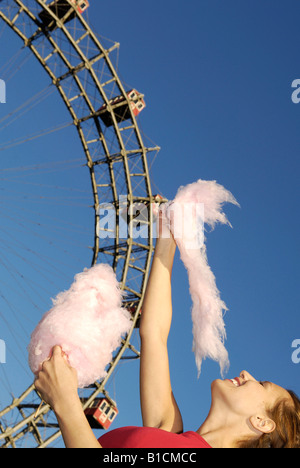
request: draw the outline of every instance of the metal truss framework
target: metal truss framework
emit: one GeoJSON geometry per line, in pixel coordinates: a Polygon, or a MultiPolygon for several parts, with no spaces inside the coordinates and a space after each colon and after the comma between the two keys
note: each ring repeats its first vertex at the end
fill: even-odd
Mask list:
{"type": "MultiPolygon", "coordinates": [[[[131,235],[134,224],[134,213],[128,217],[130,229],[126,238],[121,238],[120,222],[125,199],[126,215],[128,206],[137,202],[148,208],[156,200],[152,194],[148,163],[148,154],[153,151],[157,152],[159,148],[150,148],[145,146],[135,117],[132,110],[130,119],[119,123],[110,99],[122,95],[130,107],[128,95],[119,78],[110,56],[118,49],[119,44],[114,44],[109,48],[103,46],[82,16],[73,12],[73,19],[67,22],[69,12],[62,19],[49,7],[50,1],[40,0],[0,0],[0,17],[21,39],[25,47],[33,53],[49,76],[52,83],[57,89],[69,112],[76,128],[87,160],[93,192],[95,219],[92,265],[101,261],[112,265],[127,296],[125,304],[132,312],[132,329],[117,351],[108,369],[107,377],[86,390],[86,395],[83,399],[83,409],[92,405],[96,397],[101,393],[105,394],[105,386],[117,365],[126,350],[132,354],[132,358],[139,358],[139,352],[130,342],[133,330],[137,325],[153,251],[152,210],[147,210],[148,215],[143,222],[146,235],[141,238],[136,239],[131,235]],[[109,229],[101,226],[100,217],[101,209],[108,205],[114,206],[115,230],[113,237],[109,229]],[[113,126],[106,127],[99,117],[99,110],[105,103],[111,115],[113,126]],[[38,15],[42,11],[46,11],[54,20],[51,28],[44,25],[38,15]]],[[[28,443],[41,448],[46,447],[61,436],[55,417],[48,405],[42,406],[35,417],[40,400],[32,384],[19,398],[14,398],[12,404],[0,412],[0,447],[18,447],[28,443]],[[14,423],[8,427],[5,421],[8,414],[13,414],[14,423]]]]}

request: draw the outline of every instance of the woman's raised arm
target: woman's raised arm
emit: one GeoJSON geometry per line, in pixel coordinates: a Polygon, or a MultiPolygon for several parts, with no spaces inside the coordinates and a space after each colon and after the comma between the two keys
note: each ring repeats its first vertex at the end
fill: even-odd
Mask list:
{"type": "Polygon", "coordinates": [[[174,257],[176,249],[176,244],[170,232],[168,236],[158,238],[152,264],[151,270],[143,303],[140,327],[141,345],[140,380],[140,391],[143,426],[157,427],[172,432],[182,432],[183,428],[182,418],[172,391],[170,376],[167,343],[172,317],[171,279],[174,257]]]}

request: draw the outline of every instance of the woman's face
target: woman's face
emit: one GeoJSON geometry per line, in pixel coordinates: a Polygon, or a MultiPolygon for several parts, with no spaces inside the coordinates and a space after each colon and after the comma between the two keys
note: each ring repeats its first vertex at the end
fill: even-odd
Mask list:
{"type": "Polygon", "coordinates": [[[212,403],[218,407],[228,411],[236,415],[248,418],[255,415],[265,415],[268,407],[273,408],[279,399],[291,399],[289,393],[283,388],[271,382],[264,382],[258,381],[246,371],[242,371],[239,376],[233,379],[219,380],[214,381],[212,385],[212,403]]]}

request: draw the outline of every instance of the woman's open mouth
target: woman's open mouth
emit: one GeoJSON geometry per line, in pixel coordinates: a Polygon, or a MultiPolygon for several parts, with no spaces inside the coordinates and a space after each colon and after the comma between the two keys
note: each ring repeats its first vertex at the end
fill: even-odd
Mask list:
{"type": "Polygon", "coordinates": [[[233,379],[226,379],[231,382],[237,387],[239,387],[241,384],[240,379],[237,377],[233,379]]]}

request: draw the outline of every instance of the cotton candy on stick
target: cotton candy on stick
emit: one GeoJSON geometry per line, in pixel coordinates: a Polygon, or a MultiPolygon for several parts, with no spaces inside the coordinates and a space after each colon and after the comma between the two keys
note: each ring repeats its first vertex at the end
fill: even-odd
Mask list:
{"type": "Polygon", "coordinates": [[[29,353],[29,364],[33,373],[37,374],[41,368],[43,362],[49,358],[52,348],[59,344],[66,355],[71,366],[77,370],[78,378],[78,387],[83,388],[106,376],[106,368],[112,358],[113,351],[121,344],[122,335],[128,333],[132,324],[130,314],[126,309],[122,308],[122,299],[123,295],[113,269],[108,264],[99,264],[76,275],[73,283],[68,291],[61,292],[53,302],[53,308],[46,313],[32,334],[28,349],[29,353]]]}
{"type": "Polygon", "coordinates": [[[224,344],[226,334],[223,314],[227,309],[225,304],[221,299],[216,284],[216,280],[207,260],[204,232],[205,223],[213,229],[217,223],[230,224],[222,210],[223,203],[228,202],[239,205],[232,194],[222,186],[215,181],[205,181],[201,179],[184,187],[180,187],[174,200],[160,207],[179,248],[181,259],[187,270],[192,301],[193,347],[199,376],[201,371],[202,360],[208,357],[219,363],[222,375],[227,371],[229,364],[228,354],[224,344]]]}

